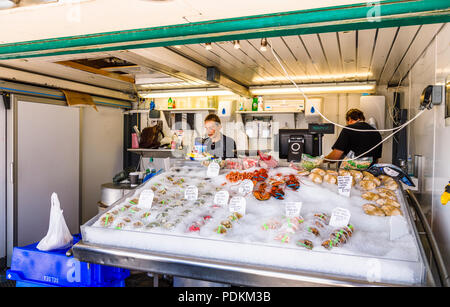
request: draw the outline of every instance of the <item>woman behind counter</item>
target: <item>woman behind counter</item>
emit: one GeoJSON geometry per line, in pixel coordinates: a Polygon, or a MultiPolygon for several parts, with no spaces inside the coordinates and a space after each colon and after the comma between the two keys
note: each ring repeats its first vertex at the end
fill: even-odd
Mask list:
{"type": "Polygon", "coordinates": [[[209,154],[213,155],[218,158],[237,158],[236,150],[236,146],[235,141],[231,138],[224,135],[220,132],[222,127],[220,119],[216,114],[210,114],[204,119],[206,132],[208,137],[203,141],[203,144],[206,145],[206,150],[209,154]]]}

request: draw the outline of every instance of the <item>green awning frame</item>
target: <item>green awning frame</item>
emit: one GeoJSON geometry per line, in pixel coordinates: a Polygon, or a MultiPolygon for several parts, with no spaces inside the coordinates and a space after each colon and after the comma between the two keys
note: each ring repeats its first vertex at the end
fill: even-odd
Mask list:
{"type": "Polygon", "coordinates": [[[0,45],[0,59],[13,59],[108,51],[190,44],[271,37],[345,31],[392,27],[437,23],[444,23],[450,21],[450,0],[389,0],[387,1],[374,1],[366,3],[269,14],[208,21],[149,28],[130,30],[48,39],[0,45]]]}

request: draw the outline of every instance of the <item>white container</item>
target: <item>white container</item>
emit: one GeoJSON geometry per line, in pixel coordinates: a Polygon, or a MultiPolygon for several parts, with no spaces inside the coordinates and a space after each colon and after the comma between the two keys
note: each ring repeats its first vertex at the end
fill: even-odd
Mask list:
{"type": "Polygon", "coordinates": [[[258,123],[260,122],[256,121],[250,121],[245,123],[245,131],[248,137],[251,138],[258,138],[259,125],[258,123]]]}
{"type": "Polygon", "coordinates": [[[316,112],[311,112],[312,107],[314,107],[314,109],[319,111],[319,112],[323,113],[322,109],[323,111],[322,105],[323,99],[321,98],[311,98],[313,99],[308,99],[305,103],[305,117],[316,116],[321,116],[316,112]]]}
{"type": "Polygon", "coordinates": [[[360,105],[359,109],[364,113],[366,121],[370,124],[376,123],[376,129],[385,129],[385,113],[386,107],[385,96],[366,95],[360,97],[360,105]]]}
{"type": "Polygon", "coordinates": [[[232,111],[233,102],[231,101],[219,101],[217,115],[220,117],[230,117],[232,114],[233,109],[232,111]]]}

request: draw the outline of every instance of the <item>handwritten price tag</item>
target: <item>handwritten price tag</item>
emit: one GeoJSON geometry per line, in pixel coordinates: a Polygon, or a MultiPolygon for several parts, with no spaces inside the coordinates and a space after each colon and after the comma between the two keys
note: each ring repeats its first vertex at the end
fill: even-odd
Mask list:
{"type": "Polygon", "coordinates": [[[253,191],[254,185],[252,181],[248,179],[244,179],[246,180],[243,180],[239,187],[239,193],[242,195],[246,195],[252,192],[253,191]]]}
{"type": "Polygon", "coordinates": [[[332,226],[337,227],[343,227],[348,225],[350,220],[351,215],[349,210],[342,208],[336,207],[332,212],[332,216],[331,216],[329,224],[332,226]]]}
{"type": "Polygon", "coordinates": [[[241,215],[245,215],[246,209],[246,202],[245,198],[240,196],[236,196],[236,197],[231,198],[229,205],[229,211],[232,212],[237,212],[241,214],[241,215]]]}
{"type": "Polygon", "coordinates": [[[299,217],[302,206],[302,202],[287,202],[285,206],[285,213],[286,217],[299,217]]]}
{"type": "Polygon", "coordinates": [[[338,193],[341,195],[348,197],[350,196],[350,192],[352,187],[353,177],[351,176],[338,176],[338,193]]]}
{"type": "Polygon", "coordinates": [[[185,191],[185,199],[190,200],[188,201],[193,201],[197,200],[198,196],[198,188],[195,186],[188,186],[185,191]]]}
{"type": "Polygon", "coordinates": [[[210,163],[207,169],[207,177],[213,178],[218,176],[220,171],[220,167],[219,164],[213,161],[213,162],[210,163]]]}
{"type": "Polygon", "coordinates": [[[228,203],[229,198],[229,194],[228,191],[220,191],[216,193],[214,199],[214,204],[221,206],[226,206],[228,203]]]}
{"type": "Polygon", "coordinates": [[[139,207],[148,208],[146,209],[151,209],[154,197],[154,192],[151,190],[145,190],[141,192],[139,199],[139,207]]]}

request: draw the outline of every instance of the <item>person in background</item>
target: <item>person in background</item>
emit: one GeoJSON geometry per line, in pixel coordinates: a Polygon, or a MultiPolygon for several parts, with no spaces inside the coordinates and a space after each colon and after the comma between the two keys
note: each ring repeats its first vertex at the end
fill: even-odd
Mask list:
{"type": "MultiPolygon", "coordinates": [[[[372,132],[365,132],[343,129],[334,145],[332,147],[332,151],[324,158],[326,162],[335,163],[331,160],[342,160],[350,151],[354,151],[355,157],[357,157],[369,150],[381,142],[382,138],[380,133],[376,131],[372,132]]],[[[347,127],[362,130],[375,130],[372,126],[365,122],[365,117],[362,111],[355,109],[350,109],[346,114],[346,121],[347,127]]],[[[373,160],[372,164],[375,164],[382,155],[382,144],[381,144],[361,157],[372,157],[373,160]]]]}
{"type": "Polygon", "coordinates": [[[215,157],[224,159],[227,158],[237,158],[236,150],[236,146],[235,141],[231,138],[226,136],[221,133],[221,129],[222,127],[220,119],[216,114],[209,114],[204,120],[206,132],[208,137],[203,141],[203,144],[206,145],[206,151],[215,157]]]}

